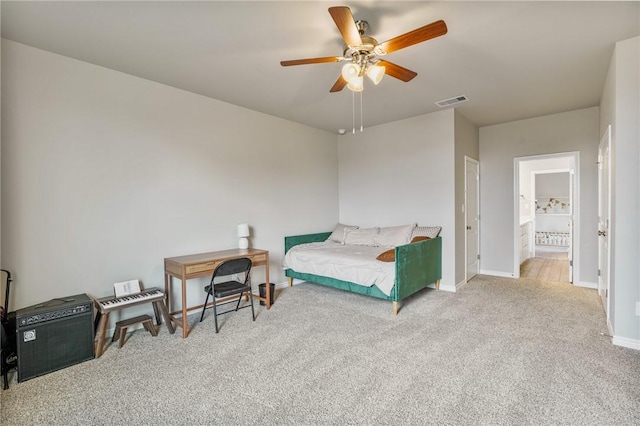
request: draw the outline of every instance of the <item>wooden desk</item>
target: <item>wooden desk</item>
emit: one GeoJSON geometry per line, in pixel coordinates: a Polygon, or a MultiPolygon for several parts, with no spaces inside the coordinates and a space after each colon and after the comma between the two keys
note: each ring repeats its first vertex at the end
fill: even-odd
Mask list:
{"type": "MultiPolygon", "coordinates": [[[[189,331],[187,317],[189,311],[204,308],[203,304],[195,306],[187,306],[187,290],[186,283],[189,279],[208,276],[212,276],[214,269],[224,261],[237,258],[246,257],[252,259],[252,266],[265,266],[265,282],[269,283],[269,251],[250,248],[248,249],[234,249],[168,258],[164,258],[165,276],[165,296],[170,318],[177,326],[182,327],[183,338],[187,338],[189,331]],[[182,304],[181,310],[172,311],[170,300],[172,276],[181,280],[182,304]],[[181,314],[180,320],[175,317],[176,314],[181,314]]],[[[252,296],[257,300],[266,302],[267,310],[271,307],[269,284],[266,285],[266,297],[252,296]]]]}

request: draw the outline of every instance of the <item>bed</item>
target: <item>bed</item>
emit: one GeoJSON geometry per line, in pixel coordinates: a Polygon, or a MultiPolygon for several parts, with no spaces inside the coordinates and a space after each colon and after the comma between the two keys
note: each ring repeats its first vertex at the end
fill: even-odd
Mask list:
{"type": "Polygon", "coordinates": [[[298,279],[380,299],[392,301],[394,315],[398,314],[400,301],[433,284],[438,290],[441,277],[442,240],[439,234],[441,227],[420,227],[415,225],[405,225],[401,227],[373,228],[361,229],[339,224],[333,231],[291,236],[285,237],[285,255],[283,263],[289,286],[293,286],[293,279],[298,279]],[[384,238],[383,235],[393,235],[393,238],[384,238]],[[399,230],[404,235],[399,238],[399,230]]]}

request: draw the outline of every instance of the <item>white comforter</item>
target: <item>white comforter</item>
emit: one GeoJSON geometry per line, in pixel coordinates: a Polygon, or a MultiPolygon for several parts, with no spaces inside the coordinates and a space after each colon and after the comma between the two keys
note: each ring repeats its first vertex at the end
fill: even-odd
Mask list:
{"type": "Polygon", "coordinates": [[[297,272],[329,277],[369,287],[375,284],[385,295],[389,296],[394,285],[395,263],[378,261],[376,257],[381,253],[389,249],[389,247],[377,247],[358,245],[345,245],[330,241],[302,244],[295,246],[288,251],[284,258],[283,263],[284,268],[293,270],[297,272]]]}

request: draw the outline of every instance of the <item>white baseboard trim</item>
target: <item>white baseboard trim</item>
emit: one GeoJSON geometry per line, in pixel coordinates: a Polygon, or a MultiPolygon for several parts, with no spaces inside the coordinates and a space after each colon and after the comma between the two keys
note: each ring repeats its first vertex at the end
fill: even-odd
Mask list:
{"type": "Polygon", "coordinates": [[[598,287],[597,283],[588,282],[582,281],[574,283],[574,286],[592,289],[596,289],[596,291],[598,287]]]}
{"type": "Polygon", "coordinates": [[[501,277],[510,278],[514,278],[513,274],[509,272],[498,271],[488,270],[480,270],[479,274],[484,275],[496,276],[501,277]]]}
{"type": "Polygon", "coordinates": [[[615,345],[637,350],[640,350],[640,340],[627,338],[626,337],[616,336],[614,335],[612,338],[612,343],[615,345]]]}
{"type": "MultiPolygon", "coordinates": [[[[455,294],[456,290],[456,285],[444,285],[441,283],[440,282],[439,289],[441,291],[454,292],[455,294]]],[[[435,284],[432,284],[428,286],[430,288],[434,288],[435,290],[435,284]]]]}
{"type": "Polygon", "coordinates": [[[468,281],[469,280],[465,279],[461,281],[456,284],[455,287],[457,288],[464,285],[468,283],[468,281]]]}

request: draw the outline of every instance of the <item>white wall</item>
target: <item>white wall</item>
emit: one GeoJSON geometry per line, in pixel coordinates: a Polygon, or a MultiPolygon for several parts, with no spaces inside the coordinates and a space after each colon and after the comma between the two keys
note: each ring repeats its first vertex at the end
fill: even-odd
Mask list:
{"type": "MultiPolygon", "coordinates": [[[[336,135],[328,133],[184,91],[2,39],[2,266],[15,274],[13,310],[52,298],[85,292],[96,298],[112,294],[115,281],[139,278],[148,287],[163,286],[163,258],[174,256],[237,247],[236,225],[242,221],[252,225],[252,246],[271,250],[271,282],[284,281],[281,265],[284,236],[333,228],[338,219],[338,156],[336,135]]],[[[205,299],[201,284],[190,284],[190,300],[205,299]]],[[[255,268],[254,285],[262,281],[262,268],[255,268]]]]}
{"type": "MultiPolygon", "coordinates": [[[[533,188],[532,177],[534,172],[542,172],[554,170],[569,170],[573,168],[572,157],[552,157],[540,159],[526,160],[520,161],[519,168],[519,185],[520,189],[519,193],[524,196],[525,203],[529,208],[525,210],[521,210],[520,222],[523,223],[534,219],[535,211],[535,194],[532,193],[532,186],[533,188]]],[[[523,205],[521,197],[521,206],[523,205]]]]}
{"type": "Polygon", "coordinates": [[[343,135],[339,140],[339,192],[340,222],[364,227],[401,225],[411,223],[429,226],[442,226],[443,250],[443,276],[440,288],[455,289],[455,260],[454,167],[454,110],[442,111],[365,129],[362,133],[343,135]]]}
{"type": "Polygon", "coordinates": [[[640,174],[638,168],[640,161],[640,36],[617,43],[611,62],[601,101],[600,116],[600,134],[602,135],[608,125],[612,125],[611,163],[612,177],[612,203],[611,226],[609,232],[609,242],[611,249],[610,305],[611,307],[610,318],[614,336],[614,343],[640,349],[640,317],[635,315],[635,306],[640,300],[640,229],[637,224],[640,213],[640,174]]]}
{"type": "MultiPolygon", "coordinates": [[[[560,198],[560,202],[568,202],[570,197],[570,176],[569,172],[562,172],[558,173],[544,173],[535,175],[535,182],[536,198],[539,202],[540,207],[544,208],[549,201],[549,198],[560,198]]],[[[560,232],[569,232],[571,220],[569,216],[560,216],[553,214],[545,214],[539,211],[535,218],[535,231],[560,232]]],[[[567,214],[570,208],[566,208],[567,214]]]]}
{"type": "Polygon", "coordinates": [[[570,181],[568,172],[557,172],[555,173],[545,173],[536,175],[536,198],[541,197],[570,197],[570,181]]]}
{"type": "Polygon", "coordinates": [[[481,267],[483,272],[510,276],[515,273],[513,245],[514,237],[514,157],[578,151],[580,155],[580,248],[581,258],[579,276],[581,281],[588,283],[597,283],[597,148],[599,141],[598,119],[599,111],[597,107],[584,109],[480,128],[481,196],[481,267]]]}

